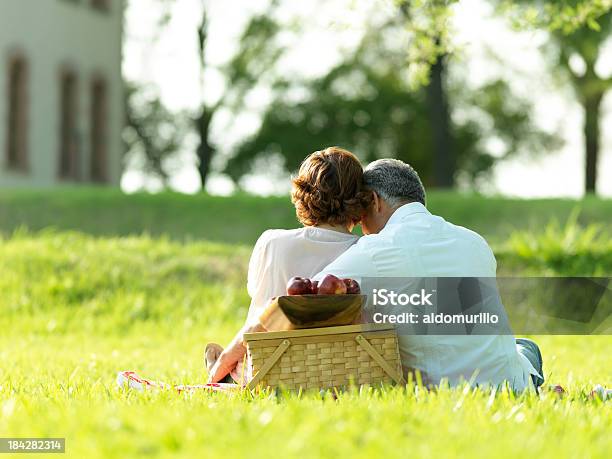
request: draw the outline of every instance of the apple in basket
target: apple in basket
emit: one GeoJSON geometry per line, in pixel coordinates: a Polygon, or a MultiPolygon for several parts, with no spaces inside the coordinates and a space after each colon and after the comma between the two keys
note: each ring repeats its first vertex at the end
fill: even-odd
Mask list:
{"type": "Polygon", "coordinates": [[[347,293],[347,287],[343,280],[331,274],[327,274],[321,281],[318,286],[318,295],[338,295],[347,293]]]}
{"type": "Polygon", "coordinates": [[[290,279],[287,284],[287,295],[301,295],[310,294],[312,291],[312,284],[310,279],[295,276],[290,279]]]}
{"type": "Polygon", "coordinates": [[[273,311],[281,311],[284,316],[283,320],[287,321],[291,324],[282,323],[286,330],[350,325],[360,322],[362,307],[366,297],[359,294],[360,288],[358,283],[351,279],[342,279],[332,275],[326,275],[321,281],[317,282],[305,278],[295,277],[290,280],[287,286],[287,296],[277,296],[271,304],[273,311]]]}
{"type": "Polygon", "coordinates": [[[351,294],[359,294],[360,292],[360,287],[358,282],[353,279],[347,278],[343,279],[342,279],[344,283],[346,286],[346,293],[351,294]]]}

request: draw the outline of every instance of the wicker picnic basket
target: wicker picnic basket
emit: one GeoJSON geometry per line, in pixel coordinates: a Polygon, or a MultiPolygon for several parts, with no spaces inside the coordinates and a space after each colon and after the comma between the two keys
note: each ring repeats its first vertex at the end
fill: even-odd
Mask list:
{"type": "Polygon", "coordinates": [[[380,324],[363,324],[273,332],[253,333],[244,334],[248,350],[248,363],[253,376],[248,386],[251,390],[257,386],[274,388],[281,387],[287,389],[321,389],[351,385],[390,383],[404,384],[396,333],[392,326],[380,324]]]}

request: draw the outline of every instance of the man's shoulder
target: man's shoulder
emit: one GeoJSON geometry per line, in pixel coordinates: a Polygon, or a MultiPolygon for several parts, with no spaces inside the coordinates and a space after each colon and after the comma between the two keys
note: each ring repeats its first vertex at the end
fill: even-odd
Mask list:
{"type": "Polygon", "coordinates": [[[366,252],[379,247],[389,245],[390,242],[383,232],[377,234],[363,235],[358,240],[349,250],[351,250],[355,253],[360,252],[366,252]]]}
{"type": "Polygon", "coordinates": [[[481,263],[493,270],[494,274],[496,264],[495,257],[490,246],[484,237],[475,231],[465,227],[451,223],[441,218],[443,227],[440,231],[442,240],[443,239],[452,241],[451,247],[454,247],[454,253],[468,255],[470,261],[481,267],[481,263]]]}
{"type": "MultiPolygon", "coordinates": [[[[427,214],[419,214],[418,219],[407,219],[403,221],[404,227],[395,225],[389,232],[388,239],[393,239],[397,245],[416,248],[422,250],[427,250],[433,246],[438,247],[440,242],[444,241],[443,245],[447,250],[454,246],[458,251],[461,247],[462,250],[473,249],[478,252],[487,253],[491,251],[490,246],[483,236],[471,229],[453,223],[448,221],[442,217],[428,212],[427,214]]],[[[384,228],[381,234],[387,232],[384,228]]]]}
{"type": "Polygon", "coordinates": [[[466,227],[454,224],[443,219],[446,231],[453,233],[457,237],[461,238],[476,244],[483,244],[488,246],[486,239],[481,235],[475,231],[466,227]]]}
{"type": "MultiPolygon", "coordinates": [[[[447,220],[441,216],[428,212],[414,215],[413,218],[403,220],[400,227],[395,226],[391,231],[406,234],[405,230],[409,231],[411,240],[417,244],[429,239],[448,238],[450,237],[479,244],[487,244],[485,238],[475,231],[460,225],[455,224],[447,220]]],[[[382,232],[386,233],[386,227],[382,232]]]]}

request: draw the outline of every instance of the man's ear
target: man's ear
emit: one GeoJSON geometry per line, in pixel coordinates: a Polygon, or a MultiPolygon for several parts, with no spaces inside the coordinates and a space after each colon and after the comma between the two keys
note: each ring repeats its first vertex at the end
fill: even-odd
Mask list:
{"type": "Polygon", "coordinates": [[[374,191],[372,191],[372,195],[373,199],[372,204],[373,208],[377,214],[378,213],[381,211],[381,205],[382,203],[380,198],[376,192],[374,191]]]}

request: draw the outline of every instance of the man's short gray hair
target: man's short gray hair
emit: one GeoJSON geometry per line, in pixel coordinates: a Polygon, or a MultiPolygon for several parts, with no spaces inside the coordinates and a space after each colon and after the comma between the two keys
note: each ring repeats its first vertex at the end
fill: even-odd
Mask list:
{"type": "Polygon", "coordinates": [[[408,202],[419,202],[425,205],[425,191],[422,183],[416,171],[408,164],[396,159],[380,159],[369,164],[364,171],[364,182],[368,188],[374,191],[392,207],[396,207],[404,204],[408,202]]]}

